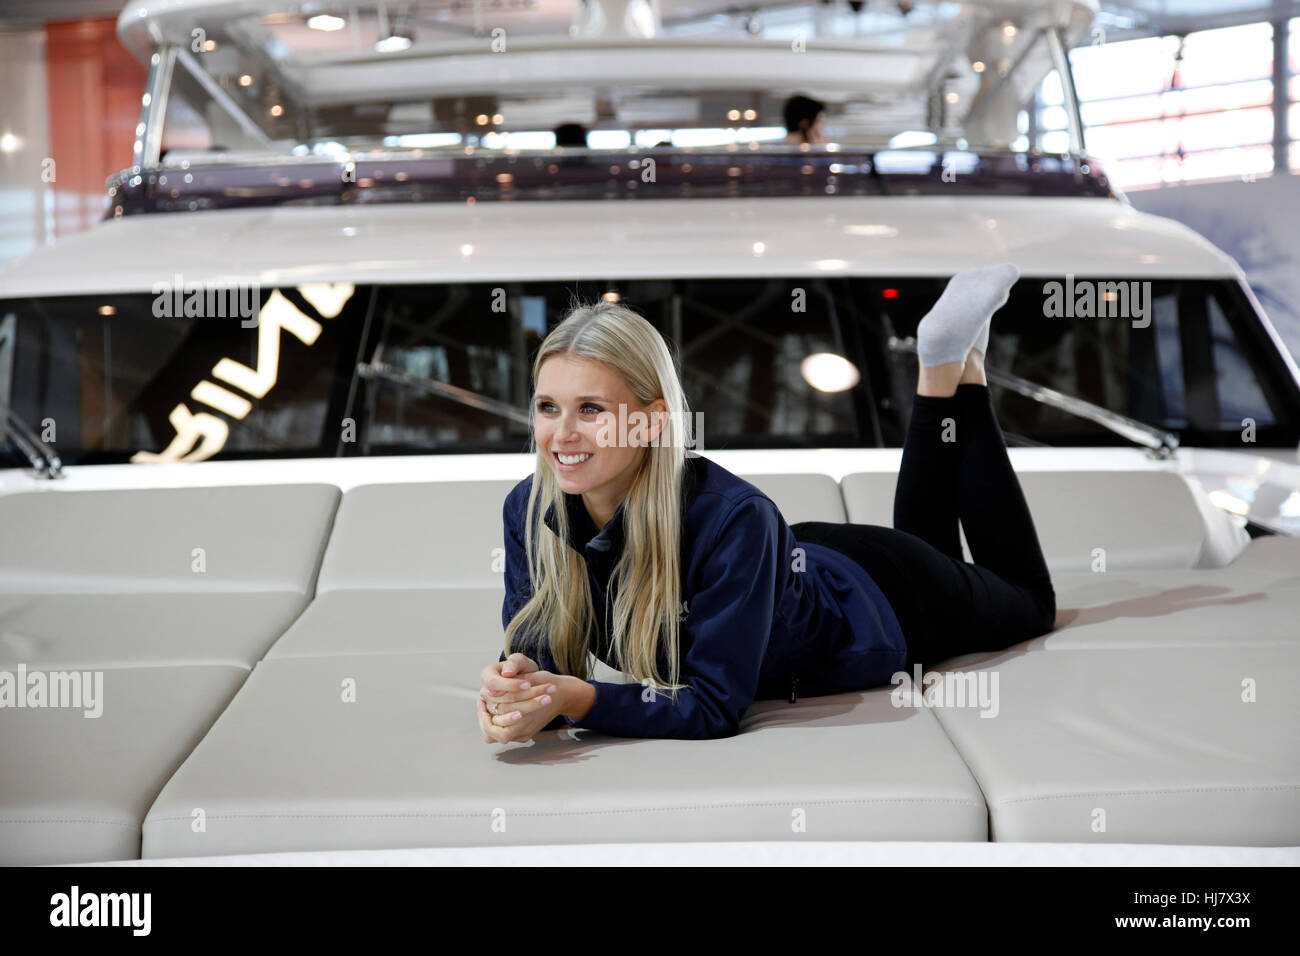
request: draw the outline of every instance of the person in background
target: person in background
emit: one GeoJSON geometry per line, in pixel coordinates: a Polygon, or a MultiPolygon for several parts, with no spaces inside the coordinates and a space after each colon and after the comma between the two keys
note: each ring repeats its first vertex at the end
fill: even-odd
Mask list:
{"type": "Polygon", "coordinates": [[[819,145],[827,142],[824,132],[823,123],[825,111],[825,103],[802,95],[793,95],[784,103],[784,121],[787,132],[784,142],[790,144],[800,144],[819,145]]]}
{"type": "Polygon", "coordinates": [[[587,147],[587,130],[579,123],[565,123],[556,127],[554,131],[556,139],[555,146],[560,147],[587,147]]]}

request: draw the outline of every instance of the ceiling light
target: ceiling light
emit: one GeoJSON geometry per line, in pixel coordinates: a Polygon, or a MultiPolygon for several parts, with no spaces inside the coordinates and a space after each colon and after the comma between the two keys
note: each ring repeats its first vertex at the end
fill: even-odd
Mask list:
{"type": "Polygon", "coordinates": [[[860,374],[855,366],[841,355],[822,351],[808,356],[800,364],[801,375],[813,388],[826,392],[840,392],[854,387],[860,380],[860,374]]]}
{"type": "Polygon", "coordinates": [[[375,45],[375,51],[383,53],[403,51],[409,49],[412,45],[413,41],[411,37],[397,33],[394,33],[377,41],[375,45]]]}

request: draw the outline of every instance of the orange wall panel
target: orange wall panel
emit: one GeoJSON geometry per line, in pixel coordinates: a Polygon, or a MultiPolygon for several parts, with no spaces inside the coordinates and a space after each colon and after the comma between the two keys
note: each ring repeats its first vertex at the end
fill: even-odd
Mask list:
{"type": "Polygon", "coordinates": [[[86,229],[102,217],[106,203],[105,179],[132,164],[134,139],[147,72],[117,40],[114,18],[97,18],[46,24],[48,90],[51,157],[54,161],[54,228],[56,237],[86,229]]]}

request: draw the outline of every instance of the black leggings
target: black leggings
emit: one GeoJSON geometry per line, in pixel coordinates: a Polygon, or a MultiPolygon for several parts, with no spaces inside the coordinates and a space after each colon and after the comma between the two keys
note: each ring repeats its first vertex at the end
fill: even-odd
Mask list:
{"type": "Polygon", "coordinates": [[[791,525],[797,541],[828,546],[856,560],[877,582],[897,616],[908,648],[907,669],[919,662],[924,668],[963,653],[999,650],[1054,629],[1056,597],[1028,507],[1008,456],[986,385],[961,384],[953,397],[915,396],[896,486],[893,528],[865,524],[804,522],[791,525]],[[958,531],[959,518],[975,564],[964,561],[958,531]]]}

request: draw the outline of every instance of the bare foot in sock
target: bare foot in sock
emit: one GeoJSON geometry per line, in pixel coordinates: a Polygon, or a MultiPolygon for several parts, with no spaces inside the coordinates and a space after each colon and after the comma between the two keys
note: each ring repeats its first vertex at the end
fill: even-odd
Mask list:
{"type": "Polygon", "coordinates": [[[982,355],[987,346],[992,314],[1007,301],[1010,289],[1019,276],[1018,270],[1010,263],[965,270],[953,276],[936,303],[919,324],[917,332],[917,351],[922,366],[932,366],[964,361],[972,348],[979,348],[982,355]]]}

